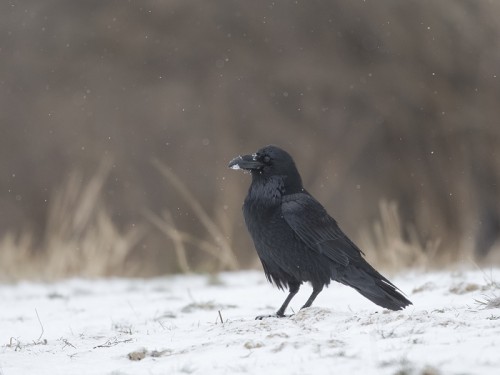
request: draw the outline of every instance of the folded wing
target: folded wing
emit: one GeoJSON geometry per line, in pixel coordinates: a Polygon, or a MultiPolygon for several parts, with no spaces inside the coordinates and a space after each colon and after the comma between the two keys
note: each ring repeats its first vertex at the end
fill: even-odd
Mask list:
{"type": "Polygon", "coordinates": [[[326,211],[322,205],[306,192],[295,194],[284,196],[282,202],[282,214],[284,219],[302,241],[312,250],[324,255],[333,261],[342,265],[346,266],[350,264],[359,262],[362,258],[362,252],[342,231],[336,222],[326,211]]]}

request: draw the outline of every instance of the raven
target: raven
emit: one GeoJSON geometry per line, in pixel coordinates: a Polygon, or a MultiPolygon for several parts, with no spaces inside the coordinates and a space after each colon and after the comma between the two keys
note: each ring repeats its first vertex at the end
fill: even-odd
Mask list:
{"type": "Polygon", "coordinates": [[[299,289],[302,282],[310,282],[313,288],[313,292],[302,308],[309,308],[319,293],[333,280],[353,288],[379,306],[393,310],[400,310],[412,304],[392,283],[373,268],[363,257],[364,253],[342,232],[337,223],[327,212],[321,204],[304,189],[300,175],[291,156],[285,151],[273,145],[269,145],[250,155],[239,156],[230,161],[229,167],[233,169],[242,169],[251,173],[252,182],[243,206],[244,218],[262,264],[267,280],[281,289],[288,288],[289,293],[284,302],[275,315],[259,316],[255,319],[270,317],[284,317],[286,308],[299,289]]]}

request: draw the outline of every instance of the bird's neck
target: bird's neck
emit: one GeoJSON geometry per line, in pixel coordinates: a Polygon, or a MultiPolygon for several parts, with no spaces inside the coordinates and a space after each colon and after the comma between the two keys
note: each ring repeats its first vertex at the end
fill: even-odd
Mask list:
{"type": "Polygon", "coordinates": [[[298,173],[294,176],[289,176],[285,177],[284,181],[285,183],[285,195],[300,193],[304,191],[304,189],[302,185],[302,181],[300,176],[298,173]]]}
{"type": "Polygon", "coordinates": [[[273,206],[281,204],[281,198],[284,193],[284,184],[282,179],[277,176],[266,177],[262,176],[258,176],[254,175],[252,179],[252,183],[247,196],[247,200],[251,201],[261,206],[273,206]]]}
{"type": "Polygon", "coordinates": [[[259,201],[259,204],[270,206],[281,204],[282,197],[286,195],[299,193],[304,191],[301,183],[300,176],[298,178],[290,178],[286,176],[266,176],[258,174],[254,174],[252,177],[252,183],[249,191],[248,198],[255,201],[259,201]]]}

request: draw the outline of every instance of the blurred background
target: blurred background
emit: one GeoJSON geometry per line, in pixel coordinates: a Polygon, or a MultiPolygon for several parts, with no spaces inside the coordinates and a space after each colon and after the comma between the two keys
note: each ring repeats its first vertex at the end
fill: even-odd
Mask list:
{"type": "Polygon", "coordinates": [[[458,262],[490,264],[500,257],[500,47],[500,2],[483,0],[399,1],[197,1],[8,0],[0,2],[0,279],[46,279],[71,276],[150,276],[175,272],[213,272],[259,266],[240,212],[251,177],[226,169],[229,159],[272,143],[287,149],[296,161],[307,189],[317,197],[377,266],[391,270],[406,267],[439,267],[458,262]]]}

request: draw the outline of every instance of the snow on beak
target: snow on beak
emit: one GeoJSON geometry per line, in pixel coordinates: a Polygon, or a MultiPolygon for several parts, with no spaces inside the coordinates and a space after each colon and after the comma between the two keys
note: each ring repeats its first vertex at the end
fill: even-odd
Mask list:
{"type": "Polygon", "coordinates": [[[230,161],[228,167],[232,169],[239,170],[237,169],[250,170],[260,169],[263,165],[264,164],[257,159],[257,154],[251,154],[253,155],[248,155],[238,156],[230,161]]]}

